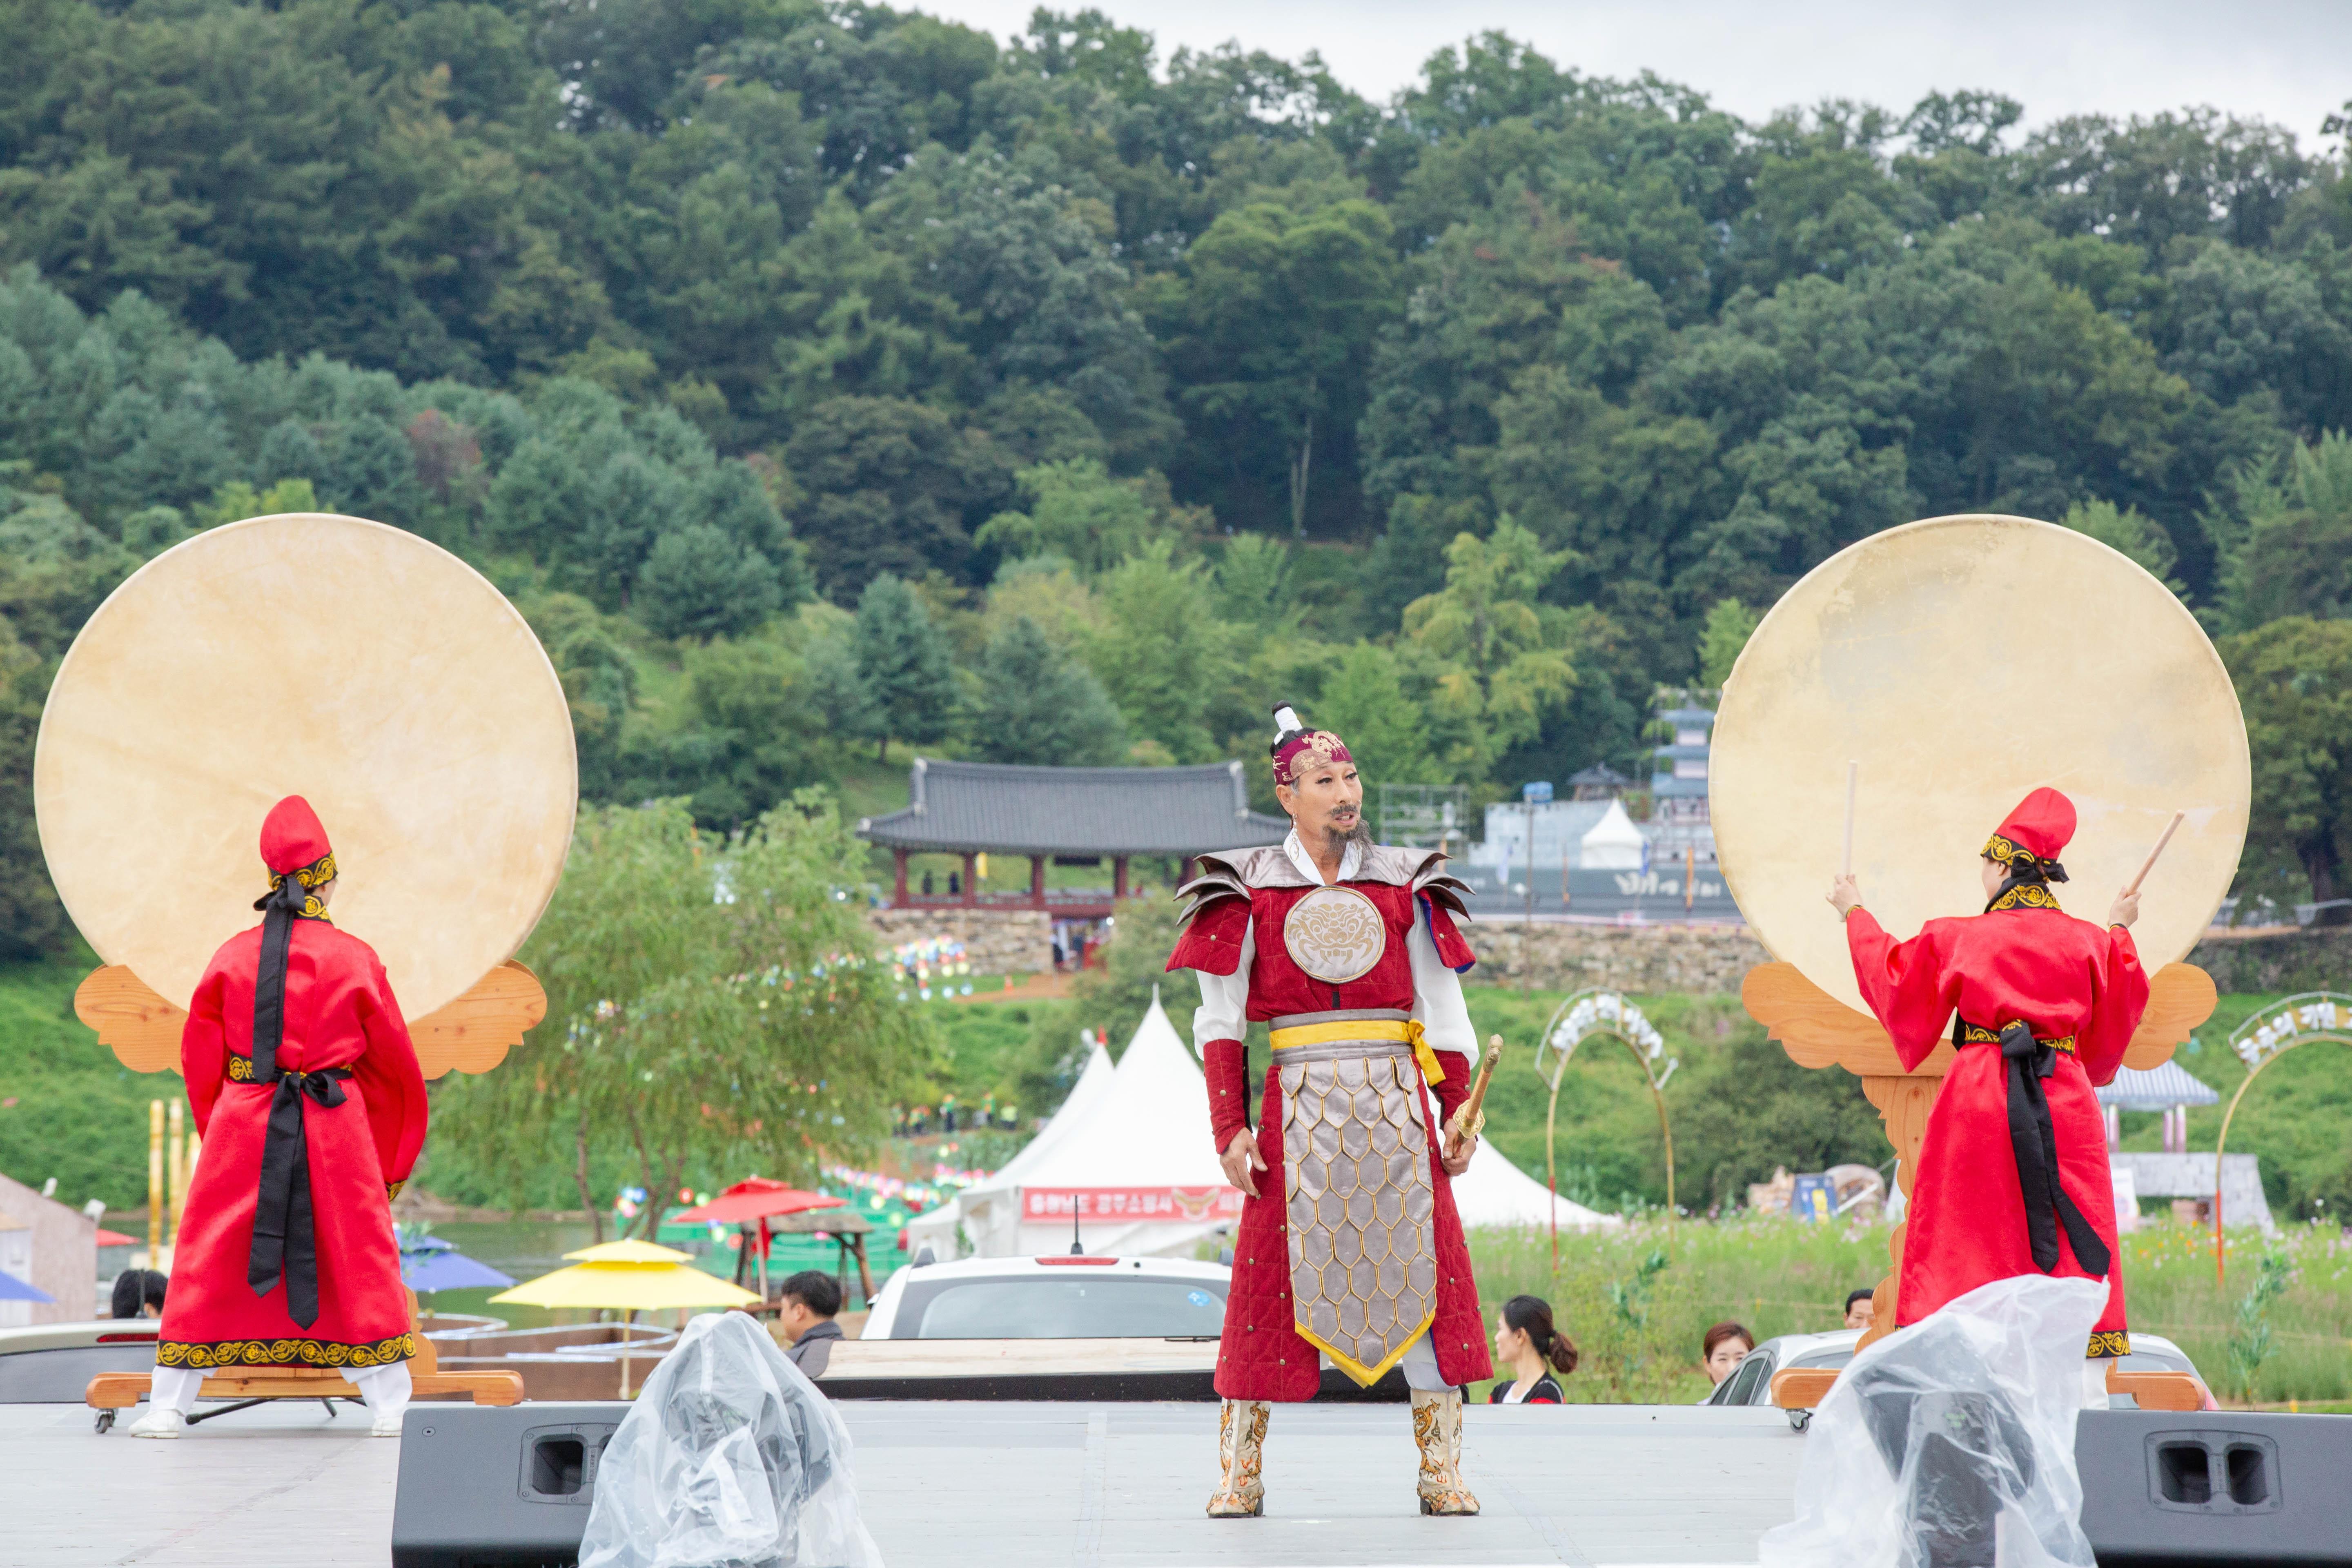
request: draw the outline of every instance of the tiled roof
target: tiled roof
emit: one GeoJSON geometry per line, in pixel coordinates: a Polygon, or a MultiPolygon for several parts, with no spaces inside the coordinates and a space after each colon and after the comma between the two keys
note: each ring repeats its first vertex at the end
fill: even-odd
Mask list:
{"type": "Polygon", "coordinates": [[[1074,768],[992,764],[918,758],[910,771],[910,805],[904,810],[860,821],[859,834],[878,845],[926,851],[1119,855],[1186,855],[1276,843],[1289,832],[1289,820],[1250,811],[1242,763],[1162,768],[1074,768]]]}
{"type": "Polygon", "coordinates": [[[2219,1102],[2219,1093],[2186,1071],[2177,1062],[2168,1059],[2153,1069],[2119,1068],[2112,1083],[2096,1090],[2099,1102],[2134,1110],[2168,1110],[2178,1105],[2211,1105],[2219,1102]]]}

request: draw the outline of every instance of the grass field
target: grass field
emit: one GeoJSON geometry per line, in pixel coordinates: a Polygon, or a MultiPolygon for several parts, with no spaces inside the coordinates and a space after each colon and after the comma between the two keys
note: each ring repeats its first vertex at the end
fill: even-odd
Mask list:
{"type": "MultiPolygon", "coordinates": [[[[1544,1297],[1581,1353],[1579,1371],[1561,1382],[1571,1402],[1696,1401],[1708,1386],[1697,1362],[1706,1327],[1725,1318],[1740,1321],[1759,1337],[1836,1328],[1847,1290],[1875,1285],[1885,1268],[1887,1228],[1882,1226],[1809,1226],[1780,1219],[1747,1217],[1709,1223],[1654,1217],[1591,1237],[1561,1237],[1559,1268],[1553,1270],[1547,1233],[1474,1232],[1470,1243],[1482,1297],[1492,1308],[1520,1292],[1544,1297]]],[[[2233,1237],[2226,1287],[2215,1281],[2210,1232],[2167,1224],[2120,1238],[2132,1325],[2179,1342],[2224,1403],[2240,1402],[2230,1351],[2238,1303],[2252,1283],[2263,1245],[2251,1233],[2233,1237]]],[[[2352,1246],[2331,1225],[2290,1226],[2273,1248],[2294,1267],[2291,1282],[2267,1312],[2273,1348],[2252,1383],[2255,1405],[2352,1399],[2352,1246]]]]}

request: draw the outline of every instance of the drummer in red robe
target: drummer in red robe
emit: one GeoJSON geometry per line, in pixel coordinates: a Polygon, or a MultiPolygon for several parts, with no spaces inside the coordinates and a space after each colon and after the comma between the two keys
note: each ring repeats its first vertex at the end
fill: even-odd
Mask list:
{"type": "Polygon", "coordinates": [[[414,1048],[383,966],[368,944],[334,928],[328,914],[338,871],[326,832],[306,800],[289,795],[268,812],[259,839],[271,892],[256,903],[265,921],[222,944],[194,991],[183,1037],[183,1071],[203,1151],[184,1210],[159,1337],[151,1411],[130,1429],[142,1437],[177,1437],[209,1372],[278,1366],[337,1368],[360,1387],[378,1436],[398,1436],[412,1386],[406,1362],[415,1350],[389,1206],[419,1155],[426,1126],[426,1093],[414,1048]]]}
{"type": "Polygon", "coordinates": [[[1911,1325],[1981,1284],[2031,1273],[2109,1280],[2108,1302],[2086,1347],[2095,1363],[2130,1351],[2105,1129],[2095,1089],[2112,1080],[2148,1002],[2149,988],[2128,929],[2137,915],[2137,895],[2118,895],[2103,928],[2063,913],[2051,885],[2068,879],[2059,858],[2074,834],[2077,814],[2064,794],[2044,787],[2029,794],[1984,847],[1985,913],[1928,921],[1916,939],[1896,942],[1863,906],[1853,877],[1836,878],[1830,900],[1844,919],[1860,990],[1911,1071],[1948,1037],[1958,1052],[1935,1101],[1909,1191],[1909,1216],[1896,1296],[1896,1325],[1911,1325]]]}
{"type": "Polygon", "coordinates": [[[1221,1396],[1220,1481],[1207,1507],[1212,1517],[1253,1517],[1262,1512],[1261,1454],[1272,1403],[1312,1400],[1328,1364],[1367,1387],[1395,1368],[1410,1387],[1422,1512],[1474,1515],[1480,1507],[1461,1476],[1461,1385],[1491,1375],[1485,1329],[1451,1181],[1466,1169],[1476,1140],[1451,1141],[1440,1127],[1467,1096],[1477,1047],[1457,978],[1475,960],[1454,924],[1465,889],[1444,872],[1442,852],[1374,846],[1360,826],[1361,782],[1339,737],[1307,728],[1287,706],[1276,710],[1275,793],[1295,826],[1282,845],[1201,857],[1202,875],[1180,891],[1192,899],[1169,970],[1195,969],[1203,996],[1193,1028],[1204,1062],[1212,1135],[1228,1179],[1244,1194],[1214,1384],[1221,1396]],[[1255,1021],[1269,1025],[1271,1050],[1255,1131],[1249,1125],[1245,1032],[1255,1021]]]}

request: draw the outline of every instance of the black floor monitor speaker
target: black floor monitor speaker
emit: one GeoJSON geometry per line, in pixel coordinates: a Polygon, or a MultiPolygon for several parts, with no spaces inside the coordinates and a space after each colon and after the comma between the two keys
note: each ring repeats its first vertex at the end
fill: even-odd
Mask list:
{"type": "Polygon", "coordinates": [[[626,1405],[611,1403],[529,1403],[504,1408],[444,1404],[412,1405],[404,1417],[390,1555],[394,1568],[573,1568],[593,1500],[603,1450],[625,1413],[626,1405]]]}
{"type": "Polygon", "coordinates": [[[2084,1497],[2082,1522],[2101,1568],[2143,1568],[2187,1564],[2259,1564],[2270,1568],[2307,1568],[2352,1563],[2352,1416],[2212,1412],[2097,1411],[2084,1413],[2077,1425],[2076,1451],[2084,1497]]]}

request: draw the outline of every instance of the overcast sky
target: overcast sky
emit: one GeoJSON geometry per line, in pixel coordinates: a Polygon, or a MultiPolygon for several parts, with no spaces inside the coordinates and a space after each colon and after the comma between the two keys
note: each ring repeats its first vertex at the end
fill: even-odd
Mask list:
{"type": "MultiPolygon", "coordinates": [[[[1318,48],[1344,82],[1379,100],[1412,79],[1431,51],[1478,31],[1500,28],[1587,74],[1630,76],[1645,68],[1703,90],[1718,105],[1752,120],[1780,107],[1841,95],[1905,110],[1929,90],[1976,88],[2004,91],[2025,104],[2030,124],[2083,111],[2129,115],[2201,102],[2280,122],[2315,149],[2321,121],[2352,96],[2352,0],[1935,0],[1906,5],[1862,0],[1485,0],[1450,5],[1387,0],[1098,0],[1117,21],[1153,32],[1164,56],[1178,46],[1209,47],[1231,39],[1291,58],[1318,48]]],[[[1034,0],[913,0],[917,7],[1007,37],[1024,29],[1034,0]]],[[[1083,0],[1062,0],[1056,9],[1078,10],[1083,0]]]]}

